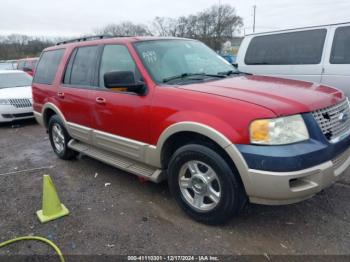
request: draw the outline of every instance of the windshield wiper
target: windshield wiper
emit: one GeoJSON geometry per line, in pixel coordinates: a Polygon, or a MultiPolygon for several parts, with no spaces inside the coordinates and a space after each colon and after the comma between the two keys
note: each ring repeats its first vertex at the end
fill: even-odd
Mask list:
{"type": "Polygon", "coordinates": [[[229,71],[219,72],[218,71],[218,75],[228,76],[234,74],[239,74],[241,73],[237,70],[227,70],[229,71]]]}
{"type": "MultiPolygon", "coordinates": [[[[224,78],[225,76],[226,75],[215,74],[197,73],[184,73],[182,74],[166,78],[165,78],[161,81],[164,83],[166,83],[173,80],[181,79],[181,80],[188,77],[194,76],[198,76],[211,77],[224,78]]],[[[195,80],[203,80],[201,79],[192,79],[195,80]]]]}
{"type": "Polygon", "coordinates": [[[271,65],[271,63],[265,62],[254,62],[252,63],[248,64],[250,65],[271,65]]]}

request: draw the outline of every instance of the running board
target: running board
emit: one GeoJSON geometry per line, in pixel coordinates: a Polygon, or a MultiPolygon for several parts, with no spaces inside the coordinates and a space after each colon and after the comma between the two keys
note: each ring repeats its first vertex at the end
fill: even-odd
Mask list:
{"type": "Polygon", "coordinates": [[[76,151],[110,165],[120,169],[131,173],[144,178],[153,182],[158,183],[165,179],[164,172],[161,170],[151,166],[143,164],[134,160],[129,159],[125,157],[120,156],[116,154],[96,147],[73,139],[68,143],[68,147],[75,151],[76,151]]]}

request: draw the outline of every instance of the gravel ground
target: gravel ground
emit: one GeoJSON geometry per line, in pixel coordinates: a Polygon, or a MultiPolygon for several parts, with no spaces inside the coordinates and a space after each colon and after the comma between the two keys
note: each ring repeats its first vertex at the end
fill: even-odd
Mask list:
{"type": "MultiPolygon", "coordinates": [[[[0,242],[17,236],[28,235],[38,235],[51,239],[68,255],[119,255],[142,254],[146,255],[183,254],[193,254],[262,255],[267,258],[271,255],[316,255],[337,254],[350,255],[350,176],[348,172],[336,183],[311,199],[301,203],[285,206],[274,206],[248,205],[240,216],[234,219],[227,225],[214,227],[200,224],[187,217],[180,209],[170,195],[166,183],[158,184],[140,182],[137,177],[84,156],[74,161],[59,160],[52,151],[45,130],[33,121],[19,122],[20,127],[7,124],[0,125],[0,174],[36,168],[44,169],[0,176],[0,242]],[[70,209],[71,215],[45,224],[40,224],[35,213],[41,206],[42,174],[49,174],[57,187],[61,200],[70,209]]],[[[15,244],[0,250],[1,255],[28,254],[38,254],[43,255],[54,254],[50,248],[39,243],[28,242],[15,244]]]]}

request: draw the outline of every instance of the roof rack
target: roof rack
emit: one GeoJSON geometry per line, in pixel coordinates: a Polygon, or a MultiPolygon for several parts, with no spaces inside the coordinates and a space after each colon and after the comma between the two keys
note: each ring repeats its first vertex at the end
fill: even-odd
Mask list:
{"type": "Polygon", "coordinates": [[[125,36],[120,36],[104,35],[97,35],[95,36],[87,36],[79,38],[57,42],[56,45],[61,45],[69,43],[79,42],[86,41],[102,39],[116,37],[123,37],[125,36]]]}

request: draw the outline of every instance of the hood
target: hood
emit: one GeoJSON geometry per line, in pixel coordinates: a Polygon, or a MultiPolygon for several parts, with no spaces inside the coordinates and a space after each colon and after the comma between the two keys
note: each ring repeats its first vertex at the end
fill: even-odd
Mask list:
{"type": "Polygon", "coordinates": [[[19,87],[5,88],[1,88],[0,91],[0,99],[16,99],[25,98],[32,99],[32,91],[31,86],[26,86],[24,87],[19,87]]]}
{"type": "Polygon", "coordinates": [[[179,86],[179,88],[221,96],[253,103],[271,110],[278,116],[289,115],[300,113],[309,112],[335,104],[345,98],[344,94],[340,91],[334,88],[313,83],[308,82],[284,79],[272,77],[258,76],[249,75],[249,76],[234,77],[216,81],[179,86]]]}

